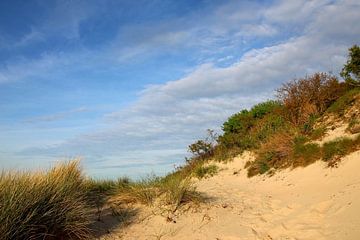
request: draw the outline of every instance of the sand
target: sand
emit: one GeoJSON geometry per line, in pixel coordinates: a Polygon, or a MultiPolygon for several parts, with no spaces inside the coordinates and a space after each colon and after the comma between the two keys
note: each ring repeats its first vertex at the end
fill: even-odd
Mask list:
{"type": "Polygon", "coordinates": [[[360,150],[344,157],[338,168],[327,168],[323,162],[317,162],[307,167],[281,171],[271,177],[265,176],[258,176],[248,179],[244,167],[245,162],[253,158],[252,154],[247,152],[227,164],[218,164],[222,170],[216,176],[196,182],[197,190],[209,196],[207,203],[195,208],[190,208],[187,212],[171,216],[171,221],[161,214],[161,210],[143,211],[129,225],[120,227],[101,237],[101,239],[187,239],[212,239],[216,240],[249,239],[287,239],[292,240],[309,239],[360,240],[360,150]]]}

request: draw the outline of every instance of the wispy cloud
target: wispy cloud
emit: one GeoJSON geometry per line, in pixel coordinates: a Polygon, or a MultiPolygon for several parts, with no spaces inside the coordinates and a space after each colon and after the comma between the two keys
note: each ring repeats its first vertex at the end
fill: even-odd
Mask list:
{"type": "MultiPolygon", "coordinates": [[[[63,142],[49,146],[23,149],[22,154],[71,156],[82,155],[90,162],[100,158],[102,165],[106,167],[146,163],[151,164],[175,163],[181,161],[181,154],[186,154],[186,146],[203,135],[207,128],[214,128],[219,131],[221,123],[232,114],[243,108],[247,108],[256,103],[273,97],[273,92],[282,82],[318,71],[331,71],[337,74],[345,60],[347,48],[360,40],[360,25],[355,23],[360,21],[360,5],[355,1],[346,0],[332,1],[321,0],[311,1],[275,1],[275,5],[263,5],[250,1],[233,1],[209,10],[205,13],[197,12],[193,15],[161,23],[151,23],[140,26],[130,26],[119,29],[118,35],[101,51],[87,51],[83,54],[65,58],[54,65],[67,63],[69,67],[82,62],[78,59],[88,59],[87,64],[98,68],[99,62],[106,61],[106,67],[116,68],[136,59],[156,58],[157,54],[176,56],[185,52],[190,55],[187,59],[197,58],[200,63],[182,77],[170,81],[146,86],[139,94],[134,102],[104,115],[102,128],[69,138],[63,142]],[[253,46],[250,41],[261,42],[253,46]],[[225,66],[220,64],[226,62],[225,66]]],[[[8,79],[23,79],[25,75],[16,75],[23,66],[9,67],[3,72],[3,82],[8,79]]],[[[29,121],[52,121],[76,114],[79,109],[50,116],[40,116],[29,121]]],[[[34,74],[33,69],[44,72],[41,62],[27,68],[32,69],[22,74],[34,74]]],[[[43,64],[54,69],[49,57],[43,64]]],[[[89,167],[95,168],[99,165],[89,167]]]]}
{"type": "Polygon", "coordinates": [[[88,110],[90,109],[83,107],[79,108],[78,108],[66,111],[60,112],[54,114],[48,115],[39,116],[27,119],[26,119],[22,122],[27,123],[34,123],[47,122],[51,122],[60,120],[65,119],[71,117],[76,114],[86,112],[90,111],[88,110]]]}

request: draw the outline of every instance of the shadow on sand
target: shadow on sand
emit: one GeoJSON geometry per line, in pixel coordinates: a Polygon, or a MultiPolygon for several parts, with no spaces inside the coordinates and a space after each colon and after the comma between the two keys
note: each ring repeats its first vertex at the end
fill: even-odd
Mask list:
{"type": "Polygon", "coordinates": [[[97,239],[112,233],[116,229],[117,231],[122,229],[132,224],[139,212],[139,209],[129,208],[114,208],[109,206],[105,206],[100,212],[96,211],[94,213],[94,218],[93,222],[89,226],[92,231],[93,239],[97,239]]]}

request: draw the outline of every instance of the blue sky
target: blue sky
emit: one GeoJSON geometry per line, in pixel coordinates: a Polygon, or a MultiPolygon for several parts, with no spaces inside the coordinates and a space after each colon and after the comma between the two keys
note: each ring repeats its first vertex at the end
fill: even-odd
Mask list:
{"type": "Polygon", "coordinates": [[[285,81],[319,71],[338,73],[346,59],[347,49],[354,44],[359,44],[360,34],[360,2],[356,0],[238,1],[185,0],[103,1],[4,1],[0,3],[0,167],[8,169],[46,167],[59,160],[81,157],[85,172],[89,175],[97,177],[112,177],[122,175],[136,177],[152,171],[160,174],[170,170],[183,161],[187,146],[196,139],[203,137],[208,128],[220,130],[220,125],[227,117],[243,108],[247,108],[256,103],[273,97],[273,91],[285,81]]]}

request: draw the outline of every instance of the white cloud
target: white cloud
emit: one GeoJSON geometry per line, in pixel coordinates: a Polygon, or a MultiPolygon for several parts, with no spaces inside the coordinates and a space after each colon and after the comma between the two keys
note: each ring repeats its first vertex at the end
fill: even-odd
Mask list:
{"type": "MultiPolygon", "coordinates": [[[[260,9],[259,14],[265,18],[267,22],[259,22],[259,26],[253,25],[247,21],[251,9],[229,8],[224,7],[218,11],[216,16],[222,16],[226,13],[232,13],[222,22],[213,24],[210,28],[209,43],[200,39],[201,44],[212,46],[217,36],[232,38],[248,26],[249,30],[253,27],[260,29],[257,36],[265,33],[276,34],[279,30],[272,23],[286,24],[286,19],[293,19],[287,27],[305,24],[301,31],[292,37],[262,48],[249,50],[239,59],[234,61],[230,66],[220,67],[213,64],[203,64],[195,68],[195,70],[182,78],[162,84],[149,86],[141,92],[137,101],[125,109],[108,114],[104,120],[107,124],[107,128],[71,139],[66,143],[42,149],[43,153],[50,153],[59,152],[71,155],[78,154],[90,157],[99,156],[104,157],[104,164],[111,166],[116,161],[126,161],[125,156],[131,152],[135,152],[134,161],[141,159],[151,162],[155,156],[148,150],[173,150],[179,153],[178,149],[184,148],[195,139],[201,137],[207,128],[219,128],[220,124],[230,115],[257,102],[271,98],[273,90],[285,81],[318,71],[332,71],[337,74],[345,60],[347,48],[360,39],[360,27],[355,24],[360,21],[360,6],[354,1],[338,1],[334,3],[329,1],[302,1],[300,5],[292,1],[280,1],[274,6],[266,10],[260,9]],[[228,27],[224,28],[229,23],[238,23],[228,27]],[[307,18],[306,25],[303,21],[303,17],[307,18]],[[237,9],[240,13],[236,14],[237,9]]],[[[138,45],[128,52],[137,55],[150,49],[164,40],[175,46],[188,38],[195,38],[200,35],[198,31],[201,27],[190,28],[190,35],[181,31],[171,33],[167,30],[151,40],[149,45],[143,44],[138,45]],[[195,31],[198,35],[191,35],[195,31]]],[[[165,161],[168,156],[164,153],[157,158],[165,161]]],[[[34,152],[38,153],[42,151],[35,148],[34,152]]]]}

